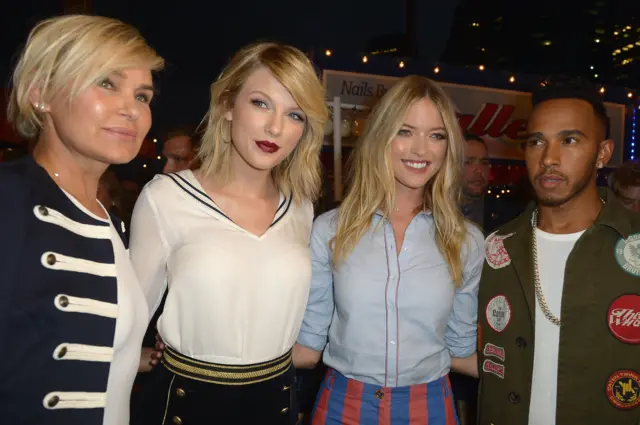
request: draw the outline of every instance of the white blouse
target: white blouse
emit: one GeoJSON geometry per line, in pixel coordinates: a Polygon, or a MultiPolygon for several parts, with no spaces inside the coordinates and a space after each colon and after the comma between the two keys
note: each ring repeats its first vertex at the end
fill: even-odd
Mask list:
{"type": "Polygon", "coordinates": [[[271,226],[262,236],[257,236],[237,225],[209,198],[191,171],[187,170],[178,173],[156,176],[143,190],[137,202],[133,216],[130,248],[133,265],[147,298],[151,315],[157,309],[168,284],[169,290],[163,312],[156,327],[165,343],[182,354],[203,361],[222,364],[251,364],[271,360],[284,354],[293,346],[300,328],[309,292],[311,273],[310,255],[308,246],[313,217],[313,206],[308,200],[298,204],[283,194],[271,226]]]}

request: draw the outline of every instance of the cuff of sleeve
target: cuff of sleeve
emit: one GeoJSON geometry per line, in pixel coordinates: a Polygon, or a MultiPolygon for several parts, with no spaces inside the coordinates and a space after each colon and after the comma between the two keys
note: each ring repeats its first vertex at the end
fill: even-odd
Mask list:
{"type": "Polygon", "coordinates": [[[300,331],[297,341],[297,343],[301,345],[319,352],[323,351],[327,341],[327,337],[325,336],[313,334],[302,331],[300,331]]]}
{"type": "Polygon", "coordinates": [[[454,347],[449,347],[449,350],[451,357],[460,358],[466,358],[472,356],[477,350],[476,344],[473,344],[468,346],[454,347]]]}

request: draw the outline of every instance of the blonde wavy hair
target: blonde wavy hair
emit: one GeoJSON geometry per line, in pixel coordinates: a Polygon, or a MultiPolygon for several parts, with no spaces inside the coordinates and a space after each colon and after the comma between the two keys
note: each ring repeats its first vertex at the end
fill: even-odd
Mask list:
{"type": "Polygon", "coordinates": [[[161,70],[164,66],[164,60],[147,43],[136,28],[115,19],[97,16],[79,15],[68,15],[49,19],[39,22],[31,31],[12,76],[12,87],[7,110],[8,119],[22,136],[28,139],[34,139],[38,137],[43,124],[43,116],[33,105],[30,97],[33,90],[39,89],[41,101],[48,103],[58,94],[66,95],[70,104],[82,91],[114,72],[134,68],[149,68],[151,72],[161,70]]]}
{"type": "Polygon", "coordinates": [[[349,188],[345,198],[338,210],[336,235],[332,241],[333,262],[336,267],[343,262],[370,227],[375,214],[379,209],[385,217],[389,217],[395,204],[395,179],[390,156],[392,141],[402,126],[405,113],[414,102],[426,97],[434,103],[442,116],[448,139],[445,159],[441,167],[425,186],[423,208],[431,210],[435,221],[435,240],[449,267],[450,274],[455,285],[459,286],[462,281],[463,266],[461,257],[462,245],[466,236],[466,228],[463,217],[459,211],[460,187],[459,181],[464,151],[464,138],[456,118],[455,108],[443,89],[433,81],[420,76],[409,76],[397,81],[372,109],[364,130],[357,143],[351,158],[351,171],[349,188]]]}
{"type": "Polygon", "coordinates": [[[225,113],[232,109],[236,96],[251,74],[260,67],[264,67],[287,89],[306,116],[305,127],[302,137],[293,152],[273,169],[272,173],[276,184],[280,190],[292,193],[294,199],[297,203],[304,199],[315,201],[319,194],[321,183],[320,151],[324,135],[323,125],[328,118],[328,112],[324,99],[324,89],[317,76],[310,60],[300,51],[294,47],[272,42],[260,42],[246,46],[235,54],[217,79],[211,86],[211,98],[209,110],[203,121],[204,130],[198,154],[203,174],[207,176],[215,176],[220,181],[227,181],[231,176],[230,160],[231,128],[232,123],[224,117],[225,113]]]}

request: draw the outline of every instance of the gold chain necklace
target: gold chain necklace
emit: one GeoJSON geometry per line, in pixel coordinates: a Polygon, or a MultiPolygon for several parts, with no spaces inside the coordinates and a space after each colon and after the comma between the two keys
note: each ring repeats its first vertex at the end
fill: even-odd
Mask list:
{"type": "MultiPolygon", "coordinates": [[[[532,250],[533,258],[534,280],[534,285],[536,297],[541,310],[545,316],[549,321],[557,326],[560,326],[560,319],[553,315],[549,308],[545,297],[542,291],[539,273],[538,261],[537,240],[536,232],[537,228],[538,209],[533,211],[532,224],[533,229],[532,236],[532,250]]],[[[600,197],[600,200],[604,205],[605,201],[600,197]]]]}

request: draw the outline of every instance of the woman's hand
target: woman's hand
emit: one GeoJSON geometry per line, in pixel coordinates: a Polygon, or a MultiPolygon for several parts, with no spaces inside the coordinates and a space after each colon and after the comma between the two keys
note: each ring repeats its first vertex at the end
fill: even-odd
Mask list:
{"type": "Polygon", "coordinates": [[[166,347],[159,334],[156,334],[156,342],[155,347],[142,347],[141,358],[138,372],[150,372],[160,361],[162,357],[162,353],[166,347]]]}

